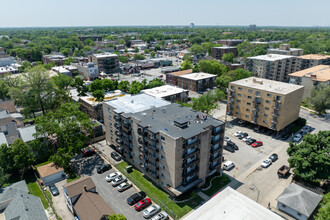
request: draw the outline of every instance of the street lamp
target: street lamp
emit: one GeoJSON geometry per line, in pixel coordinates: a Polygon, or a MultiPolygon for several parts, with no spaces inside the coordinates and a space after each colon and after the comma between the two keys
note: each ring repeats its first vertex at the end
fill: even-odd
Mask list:
{"type": "Polygon", "coordinates": [[[255,187],[255,189],[258,191],[257,198],[256,202],[258,202],[260,191],[254,184],[250,182],[249,184],[253,186],[254,188],[249,188],[252,190],[254,190],[255,187]]]}

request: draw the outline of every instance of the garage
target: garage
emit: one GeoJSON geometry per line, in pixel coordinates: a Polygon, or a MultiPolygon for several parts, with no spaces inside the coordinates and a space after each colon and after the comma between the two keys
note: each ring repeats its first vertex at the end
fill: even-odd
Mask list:
{"type": "Polygon", "coordinates": [[[52,162],[49,163],[38,167],[37,166],[37,170],[42,181],[45,186],[47,186],[55,183],[60,181],[65,178],[65,175],[63,167],[57,166],[52,162]]]}

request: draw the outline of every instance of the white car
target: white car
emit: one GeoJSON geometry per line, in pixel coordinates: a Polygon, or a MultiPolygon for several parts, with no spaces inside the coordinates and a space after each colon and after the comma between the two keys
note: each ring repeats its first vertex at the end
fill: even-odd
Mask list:
{"type": "Polygon", "coordinates": [[[119,176],[121,177],[118,177],[114,180],[112,182],[112,186],[114,186],[114,187],[119,185],[120,184],[126,181],[128,179],[124,176],[119,176]]]}
{"type": "Polygon", "coordinates": [[[297,134],[293,137],[293,141],[298,142],[301,140],[302,136],[301,134],[297,134]]]}
{"type": "Polygon", "coordinates": [[[272,163],[272,160],[271,159],[267,159],[261,163],[261,166],[265,168],[269,167],[272,163]]]}
{"type": "Polygon", "coordinates": [[[132,183],[130,182],[123,182],[125,183],[121,183],[117,188],[119,192],[125,191],[127,189],[131,187],[132,187],[132,183]]]}
{"type": "Polygon", "coordinates": [[[154,216],[151,220],[163,220],[168,219],[168,214],[165,212],[163,211],[154,216]]]}
{"type": "Polygon", "coordinates": [[[114,180],[118,177],[122,176],[123,175],[119,172],[116,172],[112,173],[106,176],[106,178],[105,178],[107,182],[110,182],[114,180]]]}
{"type": "Polygon", "coordinates": [[[234,136],[237,137],[244,132],[240,131],[236,131],[238,132],[234,133],[234,136]]]}
{"type": "Polygon", "coordinates": [[[225,136],[224,139],[224,141],[229,142],[227,141],[231,141],[231,139],[229,137],[225,136]]]}
{"type": "Polygon", "coordinates": [[[143,217],[148,218],[152,217],[154,215],[159,212],[161,208],[160,207],[160,206],[155,204],[146,209],[143,213],[143,217]]]}
{"type": "Polygon", "coordinates": [[[242,139],[244,142],[245,142],[249,140],[249,139],[253,139],[252,138],[251,136],[248,136],[242,139]]]}

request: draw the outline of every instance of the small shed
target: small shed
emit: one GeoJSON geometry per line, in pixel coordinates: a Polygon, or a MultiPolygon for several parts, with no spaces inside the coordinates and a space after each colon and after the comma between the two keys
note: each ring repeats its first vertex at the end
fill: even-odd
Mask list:
{"type": "Polygon", "coordinates": [[[57,166],[52,162],[49,163],[38,167],[37,166],[37,170],[40,176],[40,177],[46,187],[47,186],[53,184],[60,181],[65,178],[64,168],[57,166]]]}

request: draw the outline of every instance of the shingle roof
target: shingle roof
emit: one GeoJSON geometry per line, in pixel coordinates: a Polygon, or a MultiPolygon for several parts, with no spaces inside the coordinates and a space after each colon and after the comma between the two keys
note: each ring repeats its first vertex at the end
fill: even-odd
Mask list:
{"type": "Polygon", "coordinates": [[[112,209],[104,200],[99,194],[92,192],[86,192],[84,190],[78,200],[74,206],[74,209],[76,213],[77,213],[81,220],[89,220],[93,219],[94,220],[98,220],[105,216],[111,215],[116,213],[112,210],[112,209]]]}
{"type": "Polygon", "coordinates": [[[322,196],[304,188],[294,183],[291,183],[283,192],[277,199],[277,201],[287,206],[308,217],[310,216],[317,206],[322,199],[322,196]]]}
{"type": "Polygon", "coordinates": [[[41,177],[45,177],[51,175],[55,173],[60,172],[64,170],[62,167],[57,166],[53,163],[51,163],[38,167],[37,168],[37,169],[41,177]]]}
{"type": "Polygon", "coordinates": [[[8,110],[9,113],[16,113],[16,108],[14,102],[15,101],[9,100],[5,101],[0,101],[0,109],[3,110],[8,110]]]}
{"type": "Polygon", "coordinates": [[[96,187],[94,183],[91,178],[92,177],[86,176],[84,177],[83,177],[70,183],[63,185],[64,188],[66,188],[67,192],[70,197],[71,198],[81,194],[84,190],[84,186],[86,186],[87,191],[88,191],[96,187]]]}
{"type": "Polygon", "coordinates": [[[21,137],[24,142],[28,142],[33,140],[36,138],[33,136],[36,132],[35,126],[33,125],[34,126],[29,126],[16,129],[19,131],[21,137]]]}

